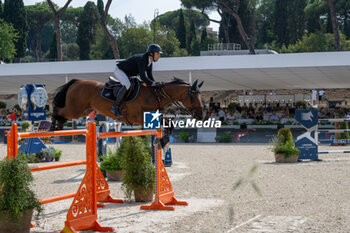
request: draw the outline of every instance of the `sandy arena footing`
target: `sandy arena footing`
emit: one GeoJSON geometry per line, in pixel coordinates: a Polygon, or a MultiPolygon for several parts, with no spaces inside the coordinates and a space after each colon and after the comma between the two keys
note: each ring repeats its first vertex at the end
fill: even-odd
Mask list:
{"type": "MultiPolygon", "coordinates": [[[[129,203],[117,204],[107,203],[106,208],[98,208],[98,218],[100,223],[105,226],[115,227],[116,232],[167,232],[171,233],[188,232],[322,232],[350,232],[350,202],[349,197],[350,189],[348,185],[350,181],[350,154],[331,154],[321,155],[322,162],[305,162],[294,164],[276,164],[272,153],[266,145],[198,144],[171,144],[174,166],[167,168],[177,199],[187,201],[190,206],[176,206],[174,211],[150,211],[138,209],[143,203],[129,203]],[[233,190],[234,184],[243,177],[245,182],[238,189],[233,190]],[[249,171],[256,164],[257,169],[253,176],[249,178],[249,171]],[[260,196],[252,186],[254,182],[260,191],[260,196]]],[[[38,172],[34,173],[35,181],[34,189],[40,199],[76,191],[84,175],[85,166],[72,167],[38,172]]],[[[66,200],[44,205],[44,211],[37,225],[31,232],[59,232],[63,228],[66,215],[72,199],[66,200]]],[[[85,145],[80,144],[53,145],[63,150],[62,161],[71,161],[84,159],[85,153],[85,145]]],[[[121,182],[109,182],[112,197],[125,199],[121,188],[121,182]]],[[[0,158],[4,158],[6,154],[6,145],[0,144],[0,158]]],[[[322,146],[320,150],[334,150],[339,148],[322,146]]],[[[340,147],[339,150],[349,150],[350,147],[340,147]]]]}

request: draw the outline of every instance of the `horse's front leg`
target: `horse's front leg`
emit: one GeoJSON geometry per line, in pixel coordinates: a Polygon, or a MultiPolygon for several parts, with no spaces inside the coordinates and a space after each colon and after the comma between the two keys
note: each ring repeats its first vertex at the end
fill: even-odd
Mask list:
{"type": "Polygon", "coordinates": [[[55,131],[56,129],[56,120],[53,116],[52,120],[49,131],[55,131]]]}

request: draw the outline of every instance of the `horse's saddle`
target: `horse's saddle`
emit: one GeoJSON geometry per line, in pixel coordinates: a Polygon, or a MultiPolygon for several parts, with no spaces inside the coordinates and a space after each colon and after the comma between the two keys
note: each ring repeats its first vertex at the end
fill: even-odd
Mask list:
{"type": "MultiPolygon", "coordinates": [[[[104,98],[108,100],[115,101],[120,88],[122,87],[121,83],[116,79],[113,77],[109,77],[109,79],[106,83],[102,90],[101,95],[104,98]]],[[[140,90],[140,83],[139,79],[136,77],[134,78],[130,78],[130,81],[131,85],[128,91],[125,96],[124,101],[129,102],[133,101],[137,96],[140,90]]]]}

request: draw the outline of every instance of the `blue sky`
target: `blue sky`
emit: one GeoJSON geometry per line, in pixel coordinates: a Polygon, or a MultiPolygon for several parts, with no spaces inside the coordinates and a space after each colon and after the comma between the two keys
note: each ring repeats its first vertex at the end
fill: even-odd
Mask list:
{"type": "MultiPolygon", "coordinates": [[[[148,22],[152,20],[154,16],[155,9],[159,9],[159,15],[169,11],[175,10],[180,8],[181,4],[180,0],[119,0],[113,0],[109,12],[109,14],[122,20],[125,16],[130,14],[135,18],[136,22],[140,24],[146,21],[148,22]]],[[[87,1],[85,0],[73,0],[70,4],[70,6],[77,7],[84,6],[87,1]]],[[[24,5],[30,5],[34,4],[38,2],[42,2],[44,0],[24,0],[24,5]]],[[[62,7],[67,1],[65,0],[51,0],[56,4],[62,7]]],[[[218,24],[212,22],[210,26],[214,28],[214,30],[218,30],[218,24]]],[[[216,19],[219,19],[218,13],[214,12],[210,16],[216,19]]],[[[105,5],[108,0],[104,0],[105,5]]],[[[92,1],[97,2],[97,0],[92,1]]]]}

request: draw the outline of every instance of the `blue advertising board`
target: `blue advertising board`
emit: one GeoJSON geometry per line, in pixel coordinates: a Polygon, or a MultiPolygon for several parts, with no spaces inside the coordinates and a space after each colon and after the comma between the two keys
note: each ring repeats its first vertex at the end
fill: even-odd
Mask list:
{"type": "Polygon", "coordinates": [[[309,129],[317,125],[318,123],[318,113],[316,109],[306,109],[308,110],[301,109],[297,109],[295,112],[295,117],[297,121],[301,124],[307,129],[309,129]]]}
{"type": "Polygon", "coordinates": [[[300,150],[299,159],[301,160],[303,159],[318,160],[318,146],[314,138],[311,137],[311,133],[310,132],[306,132],[298,137],[296,143],[295,141],[295,146],[300,150]]]}
{"type": "Polygon", "coordinates": [[[31,121],[35,121],[46,120],[46,114],[45,107],[39,108],[41,107],[36,107],[32,101],[32,95],[36,87],[40,87],[45,88],[45,85],[43,84],[26,84],[25,87],[27,92],[28,100],[27,105],[27,109],[24,113],[25,120],[26,119],[31,121]]]}

